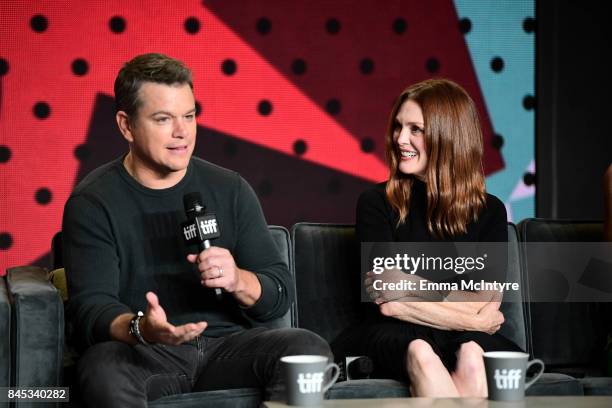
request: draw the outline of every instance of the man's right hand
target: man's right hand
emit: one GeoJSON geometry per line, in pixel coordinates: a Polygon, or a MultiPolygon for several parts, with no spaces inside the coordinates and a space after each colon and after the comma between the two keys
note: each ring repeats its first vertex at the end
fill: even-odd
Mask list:
{"type": "Polygon", "coordinates": [[[152,292],[147,292],[146,297],[148,304],[146,312],[140,321],[140,330],[143,337],[148,343],[159,343],[169,345],[178,345],[193,339],[202,333],[207,326],[207,322],[190,323],[179,326],[175,326],[169,323],[165,312],[159,303],[158,297],[152,292]]]}

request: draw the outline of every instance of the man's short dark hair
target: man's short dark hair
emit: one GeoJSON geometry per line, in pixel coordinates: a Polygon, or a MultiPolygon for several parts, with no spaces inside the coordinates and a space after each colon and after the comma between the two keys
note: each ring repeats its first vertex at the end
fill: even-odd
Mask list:
{"type": "Polygon", "coordinates": [[[114,84],[115,102],[117,111],[124,111],[130,118],[134,118],[136,113],[142,103],[137,96],[140,88],[144,82],[150,82],[170,85],[179,84],[188,84],[193,91],[192,73],[190,69],[180,61],[159,53],[149,53],[137,56],[125,64],[121,69],[118,74],[114,84]]]}

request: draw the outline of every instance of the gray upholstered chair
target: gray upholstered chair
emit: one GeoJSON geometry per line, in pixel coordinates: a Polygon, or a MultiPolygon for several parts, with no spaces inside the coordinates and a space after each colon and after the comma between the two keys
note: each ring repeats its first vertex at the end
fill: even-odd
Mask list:
{"type": "MultiPolygon", "coordinates": [[[[56,387],[61,385],[62,379],[64,336],[63,304],[54,286],[49,283],[46,270],[42,268],[33,266],[25,266],[7,269],[6,284],[10,296],[12,320],[11,335],[11,374],[10,387],[56,387]]],[[[14,406],[19,407],[36,406],[33,402],[20,401],[14,406]]]]}
{"type": "MultiPolygon", "coordinates": [[[[531,302],[532,328],[532,353],[546,363],[549,369],[575,376],[582,382],[585,395],[612,395],[612,377],[604,377],[605,363],[609,363],[604,351],[608,335],[612,329],[612,303],[580,302],[576,303],[531,302]]],[[[601,242],[603,238],[603,222],[597,221],[558,220],[530,218],[519,223],[520,240],[523,245],[535,242],[601,242]]],[[[534,277],[537,271],[529,269],[531,263],[525,258],[523,268],[526,276],[534,277]]],[[[524,249],[522,252],[526,258],[531,252],[524,249]]]]}
{"type": "MultiPolygon", "coordinates": [[[[291,229],[294,265],[297,292],[298,326],[315,332],[330,342],[345,328],[361,318],[360,296],[359,261],[360,245],[356,238],[354,225],[309,223],[298,223],[291,229]]],[[[405,385],[393,380],[385,379],[365,379],[337,383],[329,392],[329,398],[334,399],[357,398],[388,398],[409,396],[409,390],[405,385]]],[[[522,291],[519,297],[503,303],[502,308],[506,320],[500,332],[530,353],[531,348],[529,325],[530,317],[528,300],[522,291]]],[[[546,374],[527,392],[531,395],[582,395],[582,389],[579,383],[572,377],[560,374],[546,374]]],[[[512,280],[522,282],[520,255],[516,229],[513,224],[508,224],[509,248],[509,267],[507,272],[512,280]]]]}
{"type": "Polygon", "coordinates": [[[0,278],[0,387],[8,387],[10,383],[10,362],[12,355],[10,351],[10,338],[11,316],[11,306],[4,278],[0,278]]]}
{"type": "MultiPolygon", "coordinates": [[[[13,362],[11,366],[14,379],[11,386],[70,386],[72,406],[78,406],[78,400],[88,398],[79,394],[69,375],[64,381],[64,369],[69,372],[72,367],[63,367],[62,361],[65,344],[63,306],[62,300],[57,290],[49,281],[47,272],[43,267],[23,266],[9,269],[6,280],[8,289],[13,299],[12,309],[15,323],[12,328],[15,341],[12,345],[13,362]]],[[[254,408],[260,406],[263,397],[260,389],[244,388],[183,394],[163,397],[149,403],[149,407],[178,408],[185,408],[209,406],[234,408],[235,407],[254,408]]],[[[269,230],[293,277],[289,231],[284,227],[270,226],[269,230]]],[[[296,315],[295,304],[283,317],[265,325],[271,327],[296,327],[296,315]]],[[[0,286],[0,335],[4,329],[8,330],[9,319],[2,319],[3,314],[12,305],[4,301],[3,285],[0,286]]],[[[57,251],[61,246],[61,234],[54,238],[53,246],[57,251]]],[[[61,267],[61,256],[59,252],[53,256],[55,267],[61,267]]],[[[0,361],[4,361],[5,346],[8,342],[0,344],[0,361]]],[[[10,338],[10,336],[0,336],[0,342],[10,338]]],[[[8,371],[4,364],[0,369],[8,371]]],[[[0,373],[0,382],[5,374],[0,373]]],[[[26,404],[18,406],[30,406],[26,404]]]]}

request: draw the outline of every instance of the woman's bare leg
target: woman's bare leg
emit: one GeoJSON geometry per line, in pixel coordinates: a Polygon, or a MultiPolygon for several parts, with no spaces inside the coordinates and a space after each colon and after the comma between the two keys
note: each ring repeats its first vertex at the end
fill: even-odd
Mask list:
{"type": "Polygon", "coordinates": [[[450,374],[438,356],[427,342],[423,340],[418,339],[410,342],[407,351],[407,360],[406,362],[408,375],[410,379],[412,396],[417,397],[459,397],[460,395],[456,387],[450,374]]]}
{"type": "Polygon", "coordinates": [[[472,341],[462,344],[457,352],[457,364],[456,369],[451,375],[454,384],[461,397],[487,397],[487,389],[486,376],[484,362],[482,355],[484,351],[477,343],[472,341]]]}

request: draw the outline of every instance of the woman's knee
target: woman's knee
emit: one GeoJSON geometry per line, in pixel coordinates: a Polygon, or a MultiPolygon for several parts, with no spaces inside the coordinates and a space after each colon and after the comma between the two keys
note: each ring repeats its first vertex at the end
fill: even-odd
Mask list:
{"type": "Polygon", "coordinates": [[[442,363],[439,358],[429,343],[421,339],[417,339],[410,342],[407,349],[406,358],[409,373],[417,371],[421,373],[429,371],[435,367],[442,363]]]}
{"type": "Polygon", "coordinates": [[[474,341],[462,343],[458,351],[457,362],[457,372],[461,373],[470,377],[474,375],[479,374],[484,370],[483,354],[484,350],[474,341]]]}
{"type": "Polygon", "coordinates": [[[469,341],[460,345],[459,352],[459,356],[464,356],[468,358],[476,359],[480,360],[484,351],[480,345],[474,341],[469,341]]]}

